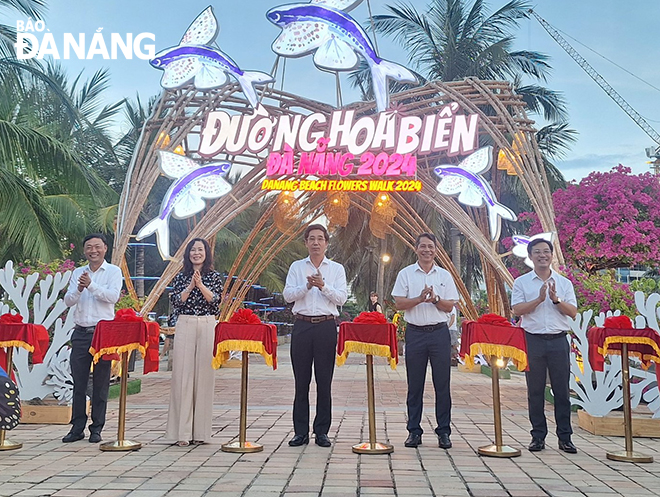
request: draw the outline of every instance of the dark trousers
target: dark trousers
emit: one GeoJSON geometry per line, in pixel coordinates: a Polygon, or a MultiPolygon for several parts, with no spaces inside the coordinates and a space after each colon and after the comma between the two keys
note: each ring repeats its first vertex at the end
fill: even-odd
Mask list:
{"type": "MultiPolygon", "coordinates": [[[[71,431],[75,433],[83,433],[87,422],[86,403],[87,388],[92,360],[92,356],[89,352],[93,336],[93,330],[75,327],[71,339],[72,348],[70,358],[71,371],[73,380],[73,399],[71,425],[71,431]]],[[[111,368],[111,361],[101,360],[94,365],[91,410],[92,423],[89,427],[90,433],[100,433],[105,423],[111,368]]]]}
{"type": "Polygon", "coordinates": [[[419,331],[408,325],[406,331],[405,353],[408,389],[407,400],[408,423],[407,428],[411,434],[421,435],[423,431],[420,425],[423,407],[423,399],[427,367],[429,360],[431,364],[432,377],[435,393],[435,410],[437,426],[435,431],[437,435],[450,434],[451,410],[450,378],[451,364],[451,337],[446,323],[441,323],[432,331],[419,331]]]}
{"type": "Polygon", "coordinates": [[[337,329],[334,319],[315,324],[301,320],[295,320],[292,332],[290,352],[295,384],[295,394],[293,408],[293,420],[295,435],[306,435],[309,431],[309,419],[310,415],[309,394],[313,366],[317,390],[316,413],[313,424],[313,432],[318,435],[324,435],[328,433],[331,423],[332,400],[331,395],[331,389],[335,360],[337,340],[337,329]]]}
{"type": "Polygon", "coordinates": [[[559,440],[570,441],[572,432],[571,423],[571,406],[569,390],[570,368],[569,343],[564,334],[555,338],[546,339],[527,332],[526,337],[527,342],[529,370],[526,374],[526,378],[528,393],[528,405],[530,421],[532,426],[531,434],[533,438],[544,440],[548,432],[545,411],[545,395],[546,379],[548,372],[554,399],[554,410],[556,425],[556,433],[559,440]]]}

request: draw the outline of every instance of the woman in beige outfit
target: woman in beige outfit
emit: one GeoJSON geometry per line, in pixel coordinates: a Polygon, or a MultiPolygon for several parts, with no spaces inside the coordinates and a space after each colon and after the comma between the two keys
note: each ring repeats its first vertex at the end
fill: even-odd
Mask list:
{"type": "Polygon", "coordinates": [[[214,332],[222,288],[221,275],[212,269],[213,256],[207,241],[198,238],[189,242],[184,253],[183,269],[173,280],[170,296],[173,311],[171,320],[176,322],[171,390],[166,436],[169,440],[176,440],[178,446],[187,446],[191,443],[200,444],[210,441],[211,435],[214,386],[214,371],[212,367],[214,332]]]}

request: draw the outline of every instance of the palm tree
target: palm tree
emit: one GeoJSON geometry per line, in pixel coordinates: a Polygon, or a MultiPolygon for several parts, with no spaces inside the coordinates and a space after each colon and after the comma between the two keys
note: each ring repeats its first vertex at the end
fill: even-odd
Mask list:
{"type": "MultiPolygon", "coordinates": [[[[432,0],[424,13],[420,13],[412,6],[401,3],[385,7],[391,13],[373,16],[372,28],[377,32],[391,38],[407,50],[409,62],[422,83],[433,80],[448,82],[468,78],[512,80],[516,89],[532,111],[542,111],[546,119],[558,121],[566,119],[566,107],[561,95],[538,85],[521,86],[521,76],[529,77],[536,81],[545,82],[550,68],[547,55],[534,51],[512,51],[515,30],[519,27],[520,20],[528,18],[531,5],[521,0],[513,0],[491,14],[487,13],[487,5],[484,0],[475,0],[470,7],[465,0],[432,0]]],[[[361,88],[365,98],[372,98],[371,83],[366,67],[362,65],[350,75],[353,84],[361,88]]]]}
{"type": "MultiPolygon", "coordinates": [[[[15,10],[19,13],[26,16],[31,17],[33,22],[42,18],[42,15],[46,9],[44,0],[0,0],[0,11],[9,10],[15,10]]],[[[0,22],[0,58],[11,58],[15,56],[15,49],[14,44],[16,41],[16,29],[9,25],[0,22]]]]}
{"type": "Polygon", "coordinates": [[[62,255],[62,249],[72,242],[77,242],[90,228],[96,209],[116,199],[116,195],[93,169],[108,156],[112,156],[112,148],[108,135],[108,127],[118,105],[100,107],[100,100],[109,80],[106,72],[100,72],[79,87],[80,76],[70,85],[60,67],[50,66],[40,69],[4,59],[3,67],[13,66],[14,71],[3,71],[0,75],[0,204],[3,215],[0,219],[0,259],[38,259],[47,261],[62,255]]]}

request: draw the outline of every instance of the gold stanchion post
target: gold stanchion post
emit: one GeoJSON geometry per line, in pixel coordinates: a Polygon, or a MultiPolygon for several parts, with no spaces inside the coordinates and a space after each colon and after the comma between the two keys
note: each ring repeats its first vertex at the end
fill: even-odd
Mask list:
{"type": "Polygon", "coordinates": [[[104,443],[99,446],[100,450],[105,451],[131,451],[140,449],[142,445],[141,443],[124,439],[125,433],[126,408],[127,396],[128,368],[128,352],[123,352],[121,356],[121,376],[120,389],[119,408],[118,433],[116,441],[104,443]]]}
{"type": "Polygon", "coordinates": [[[627,343],[622,343],[621,357],[622,371],[623,402],[624,416],[625,444],[625,451],[608,452],[606,455],[607,459],[623,462],[646,463],[653,462],[653,457],[633,451],[632,419],[630,393],[629,359],[628,356],[628,347],[627,343]]]}
{"type": "MultiPolygon", "coordinates": [[[[13,450],[19,449],[22,447],[22,443],[14,442],[6,439],[6,430],[0,430],[0,451],[13,450]]],[[[11,375],[13,367],[13,353],[14,347],[7,347],[7,359],[6,370],[9,377],[11,378],[11,375]]]]}
{"type": "Polygon", "coordinates": [[[394,449],[393,445],[376,442],[376,435],[375,406],[374,387],[373,364],[373,355],[366,355],[367,381],[368,406],[369,428],[369,442],[357,444],[352,447],[353,453],[366,454],[385,454],[392,453],[394,449]]]}
{"type": "Polygon", "coordinates": [[[501,360],[491,356],[490,364],[492,375],[492,385],[493,407],[494,420],[495,444],[479,447],[477,452],[481,455],[485,456],[505,458],[510,457],[516,457],[521,455],[521,451],[506,445],[503,445],[502,440],[501,403],[500,402],[499,375],[499,367],[498,362],[501,360]]]}
{"type": "Polygon", "coordinates": [[[225,452],[242,453],[250,453],[262,451],[263,447],[262,445],[246,441],[247,417],[247,404],[248,382],[248,352],[243,350],[242,355],[241,388],[240,411],[239,440],[221,445],[221,450],[225,452]]]}

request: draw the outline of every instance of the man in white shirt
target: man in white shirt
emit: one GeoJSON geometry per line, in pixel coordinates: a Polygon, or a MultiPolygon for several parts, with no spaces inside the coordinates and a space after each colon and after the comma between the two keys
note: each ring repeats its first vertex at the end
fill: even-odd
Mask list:
{"type": "Polygon", "coordinates": [[[548,373],[554,397],[554,406],[557,436],[559,440],[559,449],[569,453],[576,453],[577,449],[571,441],[571,407],[569,387],[570,375],[570,358],[569,341],[565,338],[570,327],[569,318],[574,318],[577,313],[577,302],[572,282],[551,269],[553,257],[553,246],[545,240],[537,239],[530,242],[527,248],[528,254],[534,265],[534,270],[519,277],[514,282],[511,300],[513,312],[522,318],[520,325],[526,332],[529,370],[526,374],[528,393],[528,403],[532,440],[528,448],[532,451],[542,451],[545,447],[545,441],[548,431],[544,409],[546,380],[548,373]]]}
{"type": "Polygon", "coordinates": [[[423,233],[417,237],[415,246],[418,262],[399,271],[392,293],[397,310],[405,311],[404,317],[407,323],[405,355],[408,387],[407,402],[408,420],[407,427],[409,435],[404,444],[407,447],[418,447],[422,442],[422,432],[421,421],[427,364],[430,360],[435,393],[435,410],[437,425],[435,432],[438,438],[439,447],[449,449],[452,445],[450,439],[451,407],[450,384],[451,358],[451,338],[447,323],[451,312],[460,297],[450,273],[434,263],[436,251],[436,237],[430,233],[423,233]]]}
{"type": "MultiPolygon", "coordinates": [[[[73,381],[73,400],[70,432],[61,441],[68,443],[84,439],[84,430],[87,422],[86,403],[86,396],[92,358],[89,352],[96,324],[101,320],[112,320],[115,314],[114,307],[119,298],[122,285],[122,274],[120,268],[105,261],[105,256],[108,248],[106,238],[102,233],[88,235],[83,242],[84,255],[89,264],[75,269],[71,277],[69,287],[64,299],[67,306],[75,306],[73,318],[75,325],[71,339],[71,348],[70,362],[73,381]]],[[[94,365],[91,413],[92,422],[89,428],[90,432],[89,443],[99,443],[102,439],[101,434],[105,421],[111,366],[111,362],[101,359],[94,365]]]]}
{"type": "Polygon", "coordinates": [[[289,446],[299,446],[309,443],[309,390],[313,364],[317,390],[316,414],[313,424],[316,444],[322,447],[331,447],[331,442],[327,435],[331,422],[331,386],[334,369],[337,339],[337,330],[335,318],[340,314],[337,307],[343,305],[347,298],[347,287],[344,266],[326,258],[325,254],[329,240],[329,235],[325,227],[319,224],[313,224],[308,226],[304,233],[305,244],[310,254],[307,258],[293,262],[289,269],[283,294],[286,302],[294,302],[293,311],[296,319],[292,330],[290,351],[295,383],[295,395],[293,409],[294,436],[289,442],[289,446]]]}

